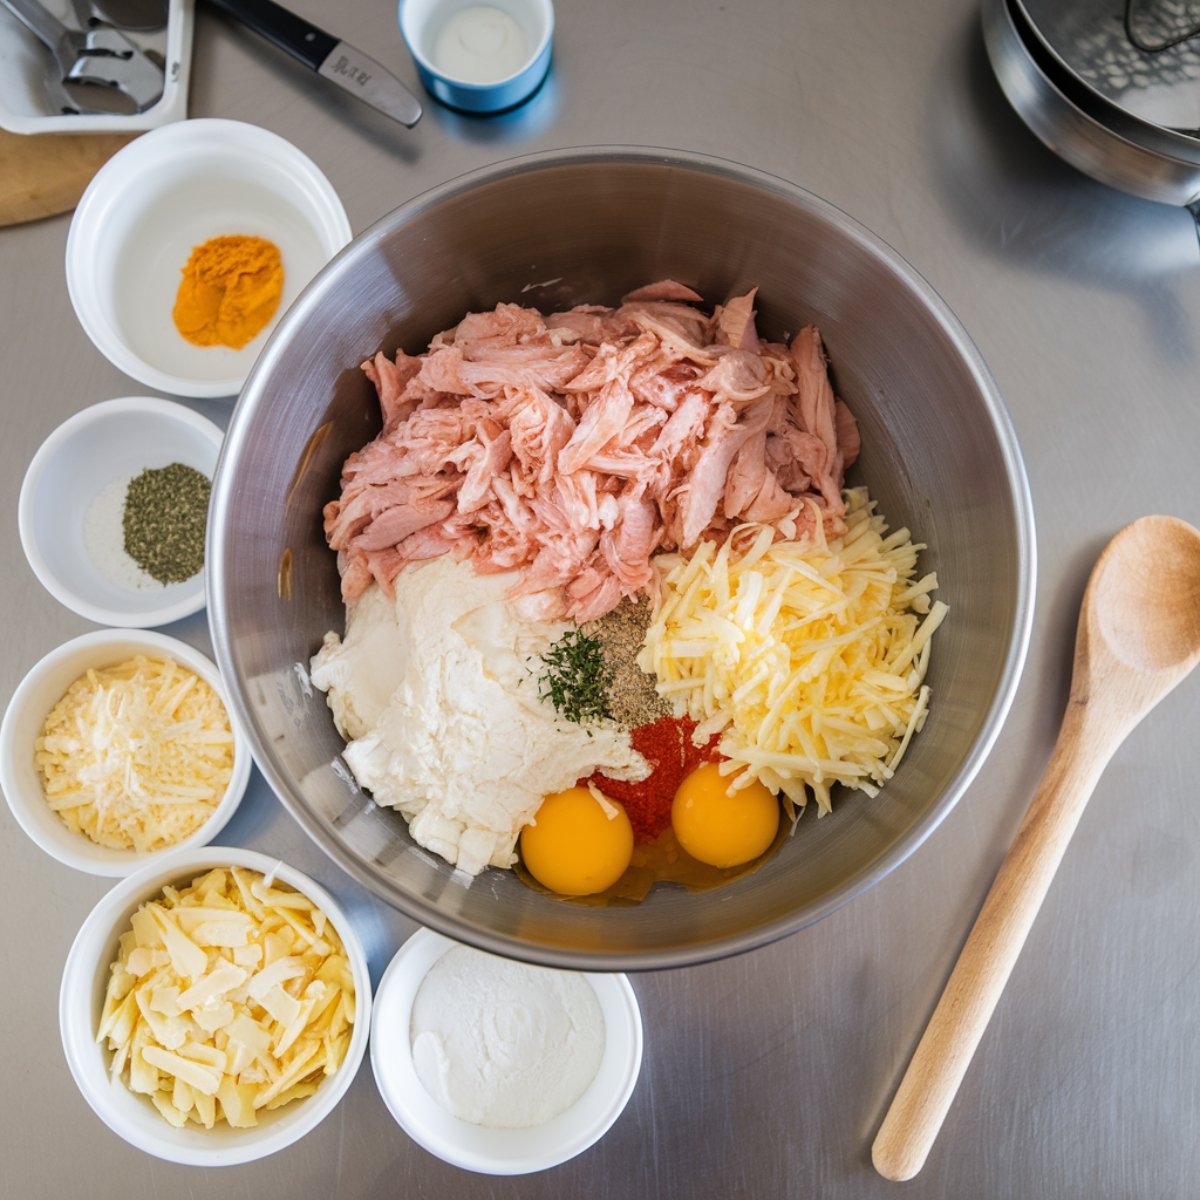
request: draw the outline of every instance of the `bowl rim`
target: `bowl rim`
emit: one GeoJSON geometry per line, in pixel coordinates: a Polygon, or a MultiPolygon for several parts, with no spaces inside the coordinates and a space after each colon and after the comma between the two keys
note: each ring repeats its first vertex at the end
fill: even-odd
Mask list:
{"type": "Polygon", "coordinates": [[[124,879],[97,902],[77,933],[65,961],[59,992],[59,1027],[62,1046],[72,1078],[90,1107],[107,1127],[135,1148],[167,1161],[194,1166],[223,1166],[251,1162],[284,1149],[312,1130],[334,1110],[355,1078],[367,1048],[371,1020],[372,998],[367,956],[353,924],[337,901],[316,880],[268,853],[227,846],[208,846],[177,852],[124,879]],[[118,1114],[105,1095],[113,1087],[106,1067],[95,1070],[95,1014],[92,1010],[94,978],[102,968],[103,951],[117,933],[116,926],[125,911],[161,891],[165,883],[221,866],[242,866],[282,880],[316,902],[336,928],[346,950],[355,984],[355,1023],[346,1055],[339,1069],[296,1107],[303,1116],[284,1125],[257,1126],[229,1133],[235,1144],[198,1150],[172,1144],[174,1129],[150,1109],[146,1114],[161,1122],[161,1132],[148,1120],[145,1127],[118,1114]]]}
{"type": "MultiPolygon", "coordinates": [[[[373,1001],[370,1059],[376,1085],[391,1116],[417,1144],[444,1161],[470,1171],[498,1175],[530,1174],[562,1164],[597,1143],[620,1117],[637,1086],[644,1049],[644,1031],[635,992],[625,974],[585,972],[581,975],[595,991],[605,1014],[605,1055],[620,1056],[614,1089],[596,1111],[593,1119],[541,1153],[530,1152],[499,1158],[439,1135],[422,1118],[422,1109],[437,1106],[416,1077],[411,1055],[411,1009],[417,991],[431,968],[449,950],[465,945],[427,928],[420,928],[401,945],[383,973],[373,1001]],[[410,967],[420,972],[415,978],[407,973],[410,967]]],[[[553,1121],[568,1126],[578,1102],[553,1121]]]]}
{"type": "Polygon", "coordinates": [[[43,476],[50,468],[63,445],[82,431],[113,416],[134,413],[150,414],[177,422],[210,444],[219,458],[224,432],[208,418],[177,402],[157,397],[126,396],[95,403],[70,416],[50,433],[32,457],[24,475],[18,498],[18,527],[21,544],[30,567],[39,581],[56,600],[77,614],[95,623],[132,629],[147,628],[168,624],[196,613],[206,604],[204,568],[189,581],[186,593],[176,601],[139,613],[99,605],[75,590],[53,571],[41,551],[36,532],[34,496],[43,476]]]}
{"type": "Polygon", "coordinates": [[[12,695],[0,725],[0,786],[15,822],[39,848],[65,866],[94,875],[112,878],[130,877],[177,854],[200,850],[221,832],[239,807],[248,785],[253,758],[251,748],[219,667],[206,655],[178,639],[150,630],[116,628],[93,631],[73,638],[44,654],[26,673],[12,695]],[[210,817],[188,837],[172,845],[144,853],[115,851],[98,845],[59,822],[51,827],[34,817],[34,810],[46,804],[40,785],[33,796],[18,759],[27,752],[32,757],[32,746],[23,749],[16,744],[21,717],[48,677],[72,662],[75,679],[92,663],[105,656],[104,649],[123,642],[174,657],[214,687],[226,710],[234,740],[234,763],[227,789],[210,817]]]}
{"type": "Polygon", "coordinates": [[[69,225],[64,258],[68,294],[77,319],[94,346],[118,369],[145,385],[175,396],[204,399],[236,397],[253,365],[250,359],[239,373],[215,380],[200,380],[162,370],[143,360],[122,338],[108,320],[106,308],[95,297],[91,247],[94,228],[104,221],[105,208],[147,172],[161,165],[161,155],[168,146],[183,147],[214,143],[229,155],[272,156],[286,162],[295,175],[295,187],[311,197],[323,216],[317,231],[324,253],[332,257],[349,243],[353,234],[343,203],[327,176],[305,152],[281,135],[253,123],[223,118],[195,118],[153,128],[116,152],[93,176],[77,205],[69,225]]]}
{"type": "Polygon", "coordinates": [[[1012,705],[1029,646],[1033,620],[1037,554],[1032,496],[1014,428],[989,369],[967,331],[935,288],[896,250],[834,204],[781,177],[722,158],[696,152],[644,146],[596,145],[517,156],[461,174],[412,198],[362,232],[314,278],[278,324],[251,371],[230,422],[218,465],[209,517],[210,564],[208,618],[215,651],[260,768],[284,806],[323,851],[365,888],[416,922],[485,951],[542,965],[603,972],[660,970],[715,961],[763,947],[818,922],[879,882],[920,848],[956,805],[992,750],[1012,705]],[[404,893],[341,846],[328,840],[319,820],[291,795],[291,785],[274,764],[247,704],[228,629],[225,544],[228,498],[222,480],[245,444],[257,397],[285,349],[284,340],[290,327],[309,319],[360,248],[442,204],[487,183],[542,170],[586,165],[651,165],[697,171],[752,185],[820,214],[850,240],[881,261],[923,299],[930,314],[974,380],[998,443],[1015,522],[1015,573],[1014,618],[996,688],[974,743],[945,787],[940,804],[923,815],[891,849],[811,905],[735,935],[697,945],[625,954],[557,946],[548,948],[460,922],[423,896],[404,893]]]}

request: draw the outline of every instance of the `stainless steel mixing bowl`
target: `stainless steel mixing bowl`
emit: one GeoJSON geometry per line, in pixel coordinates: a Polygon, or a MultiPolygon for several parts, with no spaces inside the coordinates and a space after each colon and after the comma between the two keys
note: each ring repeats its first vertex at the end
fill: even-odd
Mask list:
{"type": "Polygon", "coordinates": [[[991,378],[965,332],[929,286],[891,250],[840,211],[784,181],[728,163],[674,152],[619,148],[549,153],[502,163],[417,197],[362,234],[327,267],[286,314],[259,360],[234,411],[216,478],[209,532],[209,609],[217,655],[263,772],[299,823],[351,875],[411,917],[448,935],[498,953],[552,965],[605,970],[648,969],[699,962],[756,947],[820,918],[886,875],[925,839],[961,796],[998,734],[1018,679],[1031,623],[1034,545],[1030,498],[1014,435],[991,378]],[[681,279],[714,302],[758,284],[761,331],[776,338],[814,320],[824,333],[838,391],[858,415],[865,449],[851,479],[866,483],[895,527],[906,523],[927,546],[923,565],[937,571],[950,614],[932,649],[933,712],[898,773],[877,798],[844,794],[831,817],[803,816],[793,838],[754,875],[704,895],[660,887],[640,906],[597,908],[535,894],[510,872],[493,869],[470,881],[412,842],[402,819],[350,786],[324,696],[311,692],[303,669],[327,632],[344,624],[334,557],[322,540],[320,508],[335,495],[341,462],[380,427],[375,397],[358,364],[378,348],[416,351],[468,311],[516,300],[553,308],[584,302],[615,302],[627,289],[665,277],[681,279]]]}

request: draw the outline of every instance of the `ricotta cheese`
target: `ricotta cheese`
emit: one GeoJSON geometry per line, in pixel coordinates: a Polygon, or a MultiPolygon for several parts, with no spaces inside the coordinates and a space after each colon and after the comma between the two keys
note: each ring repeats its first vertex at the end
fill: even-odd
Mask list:
{"type": "Polygon", "coordinates": [[[624,731],[607,724],[580,726],[563,721],[538,695],[537,668],[542,654],[568,625],[519,620],[504,595],[519,577],[514,573],[481,575],[469,564],[446,555],[408,567],[396,577],[394,601],[374,585],[348,606],[345,636],[329,633],[311,665],[312,685],[326,693],[337,727],[348,742],[344,757],[358,783],[372,793],[377,803],[402,812],[416,841],[472,875],[488,866],[511,867],[519,830],[532,819],[544,796],[569,787],[598,769],[615,778],[643,779],[650,770],[624,731]]]}

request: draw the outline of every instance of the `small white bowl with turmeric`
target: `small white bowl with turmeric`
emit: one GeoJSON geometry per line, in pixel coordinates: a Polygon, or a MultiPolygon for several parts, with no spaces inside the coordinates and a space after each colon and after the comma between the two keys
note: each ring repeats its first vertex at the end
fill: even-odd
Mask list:
{"type": "Polygon", "coordinates": [[[177,850],[206,846],[225,827],[245,793],[252,761],[249,746],[233,715],[218,669],[209,658],[177,639],[149,631],[116,629],[91,632],[61,645],[36,662],[15,691],[0,726],[0,784],[16,822],[40,848],[65,865],[99,876],[123,877],[177,850]]]}
{"type": "Polygon", "coordinates": [[[351,238],[351,227],[339,197],[320,169],[295,146],[268,130],[235,120],[201,119],[170,124],[144,134],[117,153],[95,176],[75,210],[67,240],[66,269],[68,289],[77,317],[94,344],[120,370],[152,388],[178,396],[212,398],[236,396],[274,325],[311,279],[351,238]]]}

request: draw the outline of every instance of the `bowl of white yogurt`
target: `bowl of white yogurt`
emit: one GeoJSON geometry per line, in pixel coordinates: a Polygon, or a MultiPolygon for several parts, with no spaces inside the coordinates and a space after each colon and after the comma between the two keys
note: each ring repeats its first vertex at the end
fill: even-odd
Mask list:
{"type": "Polygon", "coordinates": [[[634,991],[625,975],[575,972],[535,966],[484,953],[422,928],[404,943],[384,973],[373,1003],[370,1054],[377,1085],[392,1116],[415,1142],[444,1161],[473,1172],[500,1175],[529,1174],[564,1163],[597,1142],[620,1117],[637,1083],[643,1050],[642,1022],[634,991]]]}
{"type": "Polygon", "coordinates": [[[440,102],[460,111],[477,114],[501,112],[524,102],[539,88],[549,70],[555,14],[550,0],[492,0],[484,5],[465,0],[400,0],[398,12],[400,27],[424,87],[440,102]]]}

